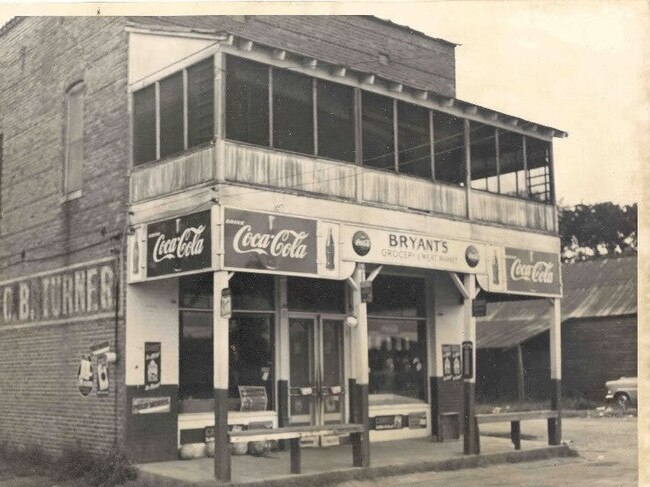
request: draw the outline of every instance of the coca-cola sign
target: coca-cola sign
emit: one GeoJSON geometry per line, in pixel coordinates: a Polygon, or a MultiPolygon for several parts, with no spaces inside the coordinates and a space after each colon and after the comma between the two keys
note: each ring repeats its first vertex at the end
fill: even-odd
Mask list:
{"type": "Polygon", "coordinates": [[[317,224],[315,220],[226,208],[224,212],[224,267],[232,269],[249,269],[306,274],[317,274],[317,241],[316,234],[317,224]]]}
{"type": "Polygon", "coordinates": [[[210,210],[200,212],[153,224],[147,226],[147,276],[152,277],[207,268],[211,268],[211,247],[210,210]]]}
{"type": "Polygon", "coordinates": [[[561,295],[559,254],[511,248],[506,248],[506,278],[507,290],[511,291],[533,294],[561,295]]]}

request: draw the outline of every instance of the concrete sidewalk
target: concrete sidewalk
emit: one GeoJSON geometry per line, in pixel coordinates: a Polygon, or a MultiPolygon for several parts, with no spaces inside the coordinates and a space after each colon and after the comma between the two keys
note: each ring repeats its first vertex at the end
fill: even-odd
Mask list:
{"type": "MultiPolygon", "coordinates": [[[[510,439],[481,436],[481,455],[463,455],[463,441],[459,440],[439,443],[426,439],[380,442],[371,444],[371,467],[367,469],[352,468],[351,445],[345,445],[322,448],[304,448],[302,454],[302,475],[289,474],[289,454],[285,451],[273,452],[265,457],[255,457],[247,455],[232,457],[232,485],[247,486],[261,486],[326,485],[352,479],[364,479],[423,471],[452,470],[502,463],[509,463],[563,456],[574,456],[574,452],[565,446],[549,447],[545,441],[531,440],[522,440],[522,450],[515,451],[510,439]]],[[[159,485],[219,485],[214,480],[213,474],[214,464],[211,458],[175,461],[138,465],[143,478],[156,478],[159,485]]]]}

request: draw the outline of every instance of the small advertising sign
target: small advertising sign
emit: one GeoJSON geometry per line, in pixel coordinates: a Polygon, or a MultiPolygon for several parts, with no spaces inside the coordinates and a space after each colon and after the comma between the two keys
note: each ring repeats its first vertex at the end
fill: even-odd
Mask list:
{"type": "Polygon", "coordinates": [[[522,294],[554,296],[561,296],[561,277],[560,256],[556,253],[543,252],[505,247],[506,273],[505,279],[507,291],[522,294]]]}
{"type": "Polygon", "coordinates": [[[90,354],[83,354],[80,363],[78,370],[78,385],[80,393],[84,396],[88,396],[92,390],[94,381],[94,370],[90,354]]]}
{"type": "Polygon", "coordinates": [[[238,386],[238,388],[240,399],[240,411],[266,411],[268,403],[268,398],[265,386],[238,386]]]}
{"type": "Polygon", "coordinates": [[[462,350],[463,358],[462,362],[463,366],[462,375],[463,379],[469,379],[473,378],[473,343],[470,341],[466,341],[462,343],[462,350]]]}
{"type": "Polygon", "coordinates": [[[477,299],[472,299],[472,317],[482,317],[486,316],[487,310],[487,302],[485,298],[481,298],[477,299]]]}
{"type": "Polygon", "coordinates": [[[108,367],[106,355],[105,354],[97,357],[97,394],[101,396],[104,395],[108,395],[109,387],[110,385],[108,375],[108,367]]]}
{"type": "Polygon", "coordinates": [[[157,389],[161,383],[161,342],[145,342],[144,358],[145,360],[145,390],[147,391],[157,389]]]}
{"type": "Polygon", "coordinates": [[[385,430],[402,429],[404,425],[403,424],[403,415],[389,415],[387,416],[378,416],[374,417],[374,430],[385,430]]]}
{"type": "Polygon", "coordinates": [[[171,399],[168,395],[167,397],[136,397],[132,399],[132,414],[143,414],[166,413],[171,412],[171,399]]]}
{"type": "MultiPolygon", "coordinates": [[[[316,220],[227,208],[224,208],[224,268],[243,271],[266,271],[276,273],[303,274],[317,275],[317,224],[316,220]]],[[[327,234],[325,242],[330,244],[329,255],[326,247],[325,268],[335,267],[336,263],[334,235],[327,234]]]]}
{"type": "Polygon", "coordinates": [[[222,289],[221,299],[220,303],[221,309],[220,313],[222,318],[230,318],[232,311],[232,294],[230,288],[222,289]]]}
{"type": "Polygon", "coordinates": [[[372,281],[363,281],[360,283],[361,301],[363,303],[372,303],[373,299],[373,294],[372,281]]]}
{"type": "Polygon", "coordinates": [[[182,272],[211,268],[211,212],[209,210],[147,225],[147,277],[153,277],[182,272]]]}
{"type": "Polygon", "coordinates": [[[351,226],[344,226],[342,236],[342,258],[347,261],[363,262],[445,270],[476,274],[486,274],[487,268],[484,244],[466,241],[456,240],[430,235],[416,234],[399,230],[388,230],[373,228],[363,228],[351,226]]]}
{"type": "Polygon", "coordinates": [[[450,346],[451,348],[452,373],[452,380],[457,380],[462,378],[461,355],[461,349],[460,345],[455,344],[450,346]]]}
{"type": "Polygon", "coordinates": [[[452,372],[452,358],[451,345],[444,345],[443,343],[442,348],[443,372],[443,380],[446,381],[451,380],[453,375],[452,372]]]}

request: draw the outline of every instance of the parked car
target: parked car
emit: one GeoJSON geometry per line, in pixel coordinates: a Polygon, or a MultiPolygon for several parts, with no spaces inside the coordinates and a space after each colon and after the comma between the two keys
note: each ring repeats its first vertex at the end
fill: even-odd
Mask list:
{"type": "Polygon", "coordinates": [[[637,401],[637,377],[622,377],[619,379],[606,382],[607,394],[605,399],[609,401],[613,400],[621,409],[625,409],[633,404],[636,405],[637,401]]]}

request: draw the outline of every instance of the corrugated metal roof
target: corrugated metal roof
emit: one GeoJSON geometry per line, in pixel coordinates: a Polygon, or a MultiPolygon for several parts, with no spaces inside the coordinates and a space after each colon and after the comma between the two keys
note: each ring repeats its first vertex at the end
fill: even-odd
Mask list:
{"type": "MultiPolygon", "coordinates": [[[[562,321],[598,317],[629,315],[637,313],[637,256],[603,259],[562,265],[562,272],[564,296],[562,300],[562,321]]],[[[486,316],[477,320],[477,347],[482,348],[501,348],[513,346],[549,329],[552,310],[548,299],[493,303],[489,303],[486,316]]]]}

